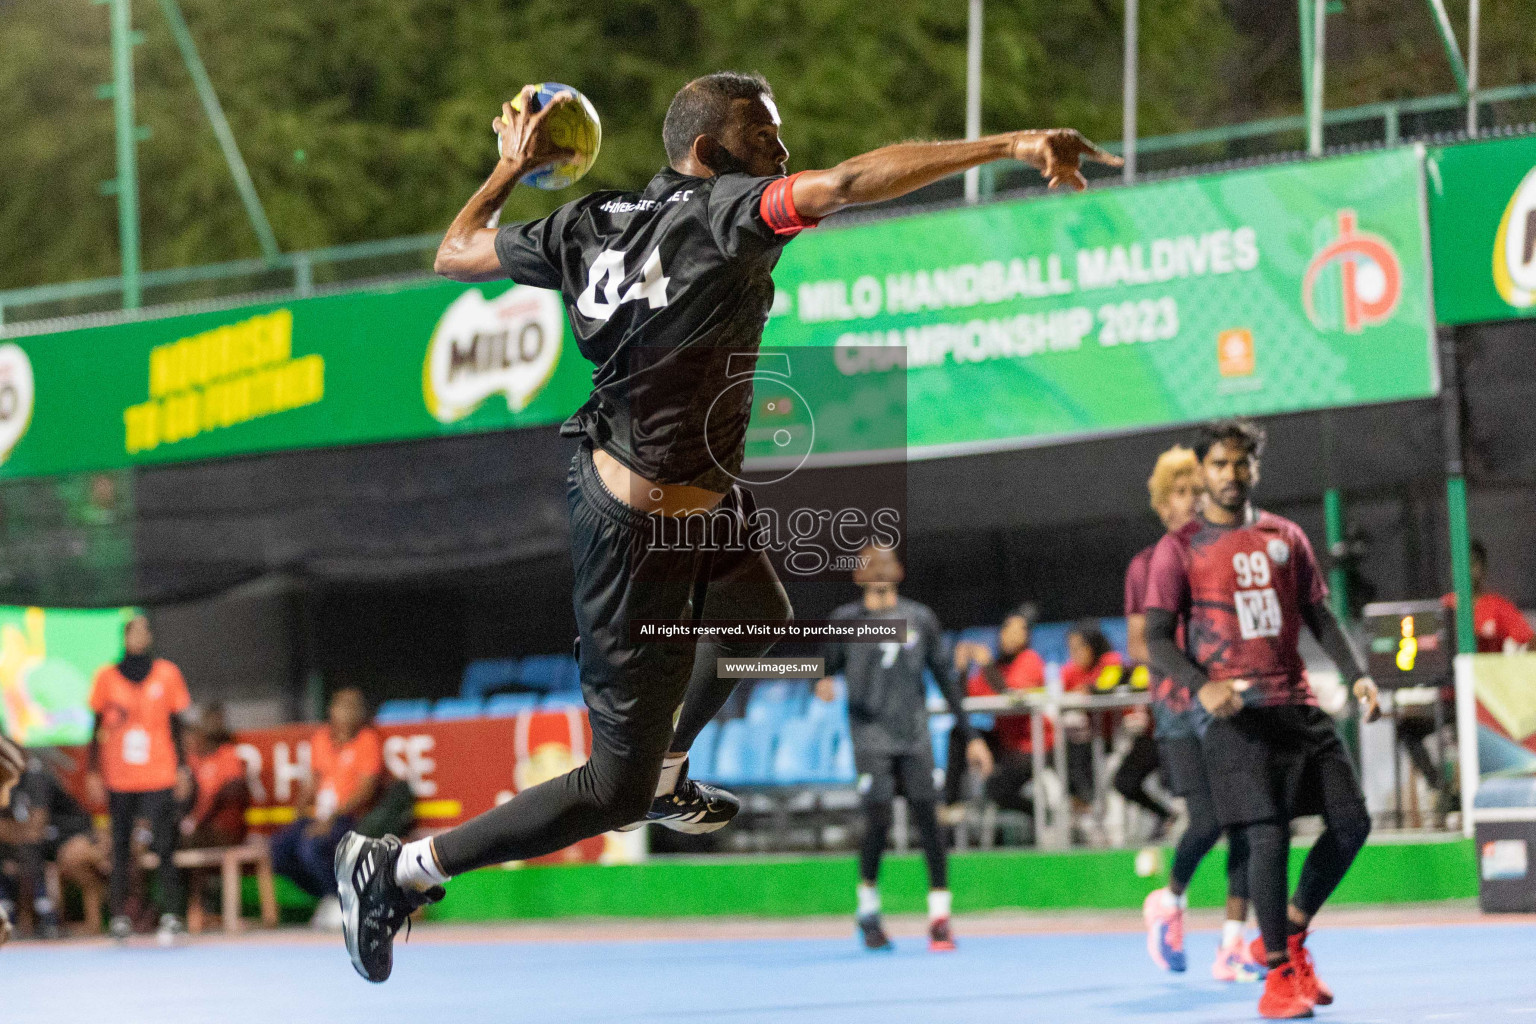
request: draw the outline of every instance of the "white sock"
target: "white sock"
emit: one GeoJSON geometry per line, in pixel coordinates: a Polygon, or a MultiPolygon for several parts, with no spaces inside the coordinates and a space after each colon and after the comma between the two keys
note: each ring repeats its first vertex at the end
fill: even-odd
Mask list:
{"type": "Polygon", "coordinates": [[[433,886],[446,883],[449,877],[439,866],[430,837],[405,844],[398,859],[395,876],[397,884],[403,888],[423,891],[433,886]]]}
{"type": "Polygon", "coordinates": [[[1242,940],[1244,933],[1244,921],[1228,920],[1224,923],[1222,935],[1222,948],[1238,945],[1242,940]]]}
{"type": "Polygon", "coordinates": [[[1181,911],[1187,910],[1188,902],[1187,893],[1173,894],[1170,892],[1174,906],[1181,911]]]}
{"type": "Polygon", "coordinates": [[[857,887],[857,913],[860,918],[879,915],[881,911],[881,900],[879,892],[876,886],[861,882],[857,887]]]}
{"type": "Polygon", "coordinates": [[[669,795],[673,793],[678,783],[682,767],[688,756],[686,752],[681,754],[667,754],[663,759],[661,772],[655,793],[657,797],[669,795]]]}
{"type": "Polygon", "coordinates": [[[946,920],[951,916],[952,894],[948,889],[942,890],[930,890],[928,894],[928,914],[930,921],[946,920]]]}

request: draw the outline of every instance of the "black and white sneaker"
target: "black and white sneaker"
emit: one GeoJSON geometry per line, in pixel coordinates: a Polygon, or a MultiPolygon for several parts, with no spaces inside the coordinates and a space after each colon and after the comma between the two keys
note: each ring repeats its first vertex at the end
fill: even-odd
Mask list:
{"type": "Polygon", "coordinates": [[[348,831],[338,845],[334,860],[346,947],[355,969],[366,980],[377,983],[387,980],[392,970],[392,940],[402,926],[407,926],[411,913],[423,906],[440,901],[446,895],[443,886],[435,886],[423,892],[404,889],[395,881],[395,867],[403,847],[399,839],[388,835],[377,841],[348,831]]]}
{"type": "Polygon", "coordinates": [[[645,819],[620,827],[617,831],[631,831],[649,823],[656,823],[678,832],[692,834],[704,834],[718,830],[730,822],[740,810],[741,802],[734,794],[708,783],[699,783],[687,777],[688,762],[684,760],[677,783],[672,793],[656,797],[645,819]]]}

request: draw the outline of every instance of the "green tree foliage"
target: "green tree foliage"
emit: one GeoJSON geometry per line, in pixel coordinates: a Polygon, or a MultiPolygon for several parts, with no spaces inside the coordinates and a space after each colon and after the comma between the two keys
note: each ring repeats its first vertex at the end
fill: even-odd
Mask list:
{"type": "MultiPolygon", "coordinates": [[[[672,93],[693,75],[725,67],[759,70],[775,84],[793,167],[823,166],[892,140],[959,136],[964,122],[965,0],[910,0],[891,6],[859,0],[419,0],[181,1],[282,248],[288,250],[440,230],[483,177],[494,159],[489,121],[525,81],[560,80],[586,91],[605,120],[603,156],[580,188],[639,187],[663,163],[659,126],[672,93]]],[[[89,0],[0,0],[0,287],[109,275],[118,268],[115,202],[97,188],[115,173],[111,108],[95,91],[111,77],[107,11],[89,0]]],[[[1232,122],[1235,106],[1294,113],[1301,103],[1294,76],[1294,6],[1239,0],[1143,0],[1141,131],[1147,134],[1232,122]],[[1292,56],[1262,66],[1271,77],[1257,90],[1255,68],[1281,26],[1290,33],[1292,56]]],[[[156,0],[134,0],[134,23],[147,37],[136,53],[139,119],[153,134],[139,149],[145,267],[179,266],[259,255],[255,239],[156,0]]],[[[1101,139],[1120,134],[1121,0],[991,1],[987,11],[984,129],[1069,124],[1101,139]]],[[[1422,31],[1395,34],[1379,10],[1422,0],[1349,0],[1384,41],[1372,50],[1361,31],[1361,53],[1380,69],[1359,82],[1340,75],[1329,101],[1409,87],[1416,65],[1444,64],[1422,31]]],[[[1484,0],[1484,9],[1513,26],[1488,32],[1488,81],[1536,79],[1529,42],[1536,32],[1528,0],[1484,0]]],[[[507,217],[536,215],[575,195],[519,189],[507,217]]]]}

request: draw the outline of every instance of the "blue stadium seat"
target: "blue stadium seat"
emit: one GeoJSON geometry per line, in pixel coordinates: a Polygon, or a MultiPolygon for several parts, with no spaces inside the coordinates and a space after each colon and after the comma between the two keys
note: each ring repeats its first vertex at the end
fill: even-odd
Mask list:
{"type": "Polygon", "coordinates": [[[955,724],[954,715],[945,713],[931,716],[929,720],[929,729],[934,761],[938,768],[943,769],[948,763],[948,752],[951,732],[955,724]]]}
{"type": "Polygon", "coordinates": [[[1127,656],[1128,625],[1125,617],[1115,617],[1111,618],[1100,618],[1099,623],[1100,627],[1114,649],[1120,653],[1123,657],[1127,656]]]}
{"type": "Polygon", "coordinates": [[[534,710],[540,700],[539,695],[531,693],[505,693],[494,695],[487,700],[484,713],[488,717],[514,717],[524,712],[534,710]]]}
{"type": "Polygon", "coordinates": [[[396,699],[383,702],[377,710],[374,721],[378,724],[394,724],[418,722],[427,720],[430,716],[431,702],[424,699],[396,699]]]}
{"type": "Polygon", "coordinates": [[[957,642],[979,643],[987,647],[995,656],[997,652],[998,626],[976,626],[960,630],[956,637],[957,642]]]}
{"type": "Polygon", "coordinates": [[[719,722],[711,720],[703,727],[694,741],[689,751],[689,762],[688,771],[691,778],[708,780],[712,779],[715,771],[715,754],[721,728],[719,722]]]}
{"type": "Polygon", "coordinates": [[[569,690],[579,687],[579,673],[575,660],[567,655],[535,655],[522,659],[517,682],[526,687],[548,691],[569,690]]]}
{"type": "Polygon", "coordinates": [[[492,690],[518,683],[521,660],[516,658],[505,659],[483,659],[470,662],[465,668],[462,679],[460,697],[483,697],[492,690]]]}
{"type": "Polygon", "coordinates": [[[774,731],[785,721],[803,714],[810,695],[809,684],[801,680],[775,680],[756,683],[746,703],[745,717],[755,725],[765,724],[774,731]]]}
{"type": "Polygon", "coordinates": [[[850,784],[856,781],[857,775],[854,758],[851,734],[845,721],[836,736],[831,778],[827,781],[850,784]]]}
{"type": "Polygon", "coordinates": [[[1035,624],[1031,631],[1030,646],[1039,654],[1043,661],[1060,665],[1065,664],[1067,660],[1067,645],[1066,638],[1071,626],[1069,622],[1035,624]]]}
{"type": "Polygon", "coordinates": [[[817,730],[816,723],[806,717],[786,719],[779,731],[772,766],[772,781],[782,784],[800,784],[812,781],[817,777],[816,750],[817,730]]]}
{"type": "Polygon", "coordinates": [[[563,710],[569,708],[582,708],[586,706],[582,692],[578,689],[567,689],[557,690],[544,694],[540,700],[539,705],[540,710],[563,710]]]}
{"type": "Polygon", "coordinates": [[[479,717],[483,714],[483,701],[477,697],[469,698],[456,697],[439,699],[433,709],[432,718],[439,721],[461,720],[479,717]]]}
{"type": "Polygon", "coordinates": [[[718,743],[715,750],[714,775],[716,780],[727,785],[738,784],[746,781],[744,763],[744,750],[748,726],[744,719],[731,719],[720,726],[718,743]]]}

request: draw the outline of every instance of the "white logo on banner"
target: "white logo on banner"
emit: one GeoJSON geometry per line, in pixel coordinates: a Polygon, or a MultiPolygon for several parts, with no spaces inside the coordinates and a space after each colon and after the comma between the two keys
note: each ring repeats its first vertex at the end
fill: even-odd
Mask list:
{"type": "Polygon", "coordinates": [[[14,343],[0,345],[0,463],[6,459],[26,432],[33,414],[35,394],[33,373],[29,359],[24,350],[14,343]]]}
{"type": "Polygon", "coordinates": [[[429,343],[424,376],[424,397],[429,411],[439,422],[450,423],[464,418],[494,394],[503,394],[510,412],[523,411],[548,383],[558,362],[563,338],[564,314],[557,292],[515,286],[495,299],[487,300],[477,288],[468,289],[446,309],[429,343]]]}

